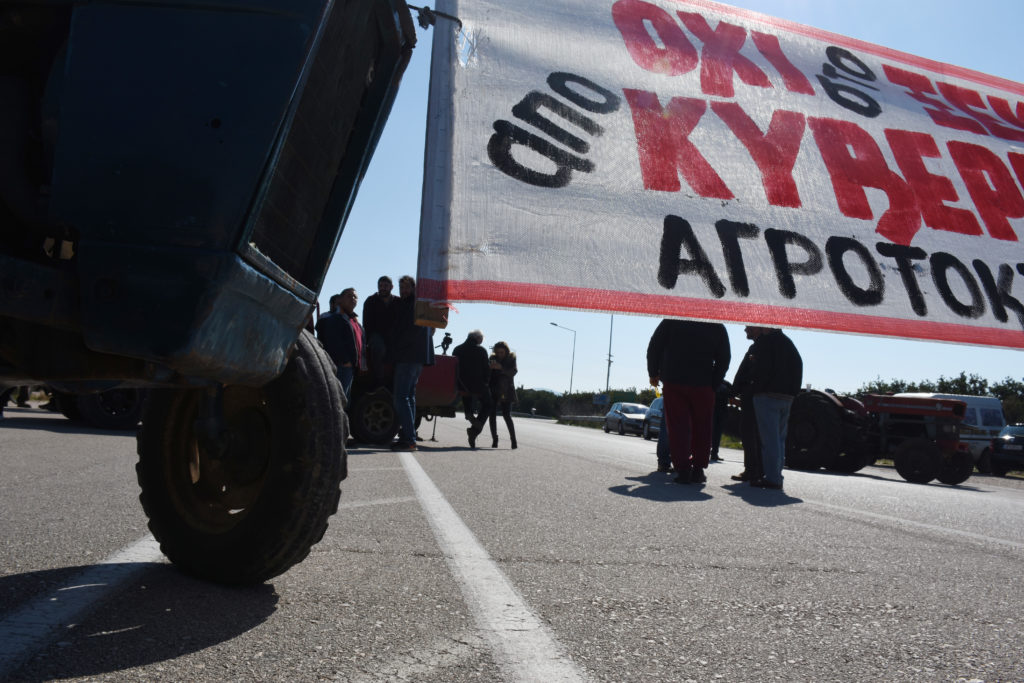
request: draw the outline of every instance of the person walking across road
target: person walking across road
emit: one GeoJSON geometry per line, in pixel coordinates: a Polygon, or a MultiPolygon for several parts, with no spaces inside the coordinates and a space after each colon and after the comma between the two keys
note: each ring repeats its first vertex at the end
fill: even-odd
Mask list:
{"type": "Polygon", "coordinates": [[[517,366],[516,355],[510,349],[506,342],[500,340],[493,347],[489,361],[490,365],[490,377],[489,386],[492,400],[489,418],[490,431],[492,436],[492,448],[498,448],[498,439],[496,413],[499,406],[506,426],[508,430],[512,449],[517,449],[517,442],[515,429],[511,414],[511,406],[517,399],[515,391],[514,378],[517,373],[517,366]]]}
{"type": "Polygon", "coordinates": [[[663,383],[664,408],[663,423],[667,425],[671,460],[677,472],[676,482],[682,484],[705,482],[711,447],[711,436],[715,390],[721,384],[730,362],[730,349],[728,335],[723,324],[673,319],[665,319],[658,326],[652,336],[647,350],[647,362],[651,386],[656,387],[663,383]]]}
{"type": "Polygon", "coordinates": [[[763,476],[749,482],[755,487],[779,490],[783,488],[783,471],[788,421],[792,402],[799,390],[802,382],[802,359],[793,342],[778,328],[747,326],[746,333],[754,341],[747,354],[751,360],[751,379],[750,386],[759,436],[763,476]]]}
{"type": "Polygon", "coordinates": [[[466,419],[470,422],[467,432],[470,447],[476,449],[476,437],[481,433],[491,411],[491,399],[488,384],[490,372],[487,353],[482,344],[484,337],[480,330],[473,330],[467,336],[466,340],[452,350],[452,355],[458,359],[458,375],[460,388],[463,392],[463,402],[466,419]]]}

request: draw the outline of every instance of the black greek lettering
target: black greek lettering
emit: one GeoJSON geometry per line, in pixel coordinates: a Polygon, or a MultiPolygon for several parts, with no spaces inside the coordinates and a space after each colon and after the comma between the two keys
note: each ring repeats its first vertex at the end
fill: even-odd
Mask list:
{"type": "Polygon", "coordinates": [[[830,46],[826,48],[826,55],[830,63],[836,67],[845,71],[856,78],[868,81],[875,81],[877,77],[869,67],[861,60],[852,53],[845,49],[835,46],[830,46]],[[848,64],[852,63],[853,67],[848,64]]]}
{"type": "Polygon", "coordinates": [[[827,240],[825,250],[829,266],[841,291],[851,303],[857,306],[873,306],[882,302],[884,293],[884,280],[880,268],[867,247],[852,238],[833,236],[827,240]],[[845,253],[854,253],[861,261],[868,272],[870,281],[866,289],[859,286],[854,282],[847,269],[843,260],[845,253]]]}
{"type": "Polygon", "coordinates": [[[911,305],[912,309],[917,316],[925,316],[927,312],[927,307],[919,285],[916,278],[915,267],[912,261],[927,259],[927,253],[921,248],[885,242],[878,242],[875,247],[879,254],[895,260],[911,305]]]}
{"type": "Polygon", "coordinates": [[[932,274],[932,278],[944,303],[958,316],[966,318],[979,318],[985,312],[985,307],[983,295],[968,267],[951,254],[940,252],[935,252],[929,258],[932,274]],[[958,300],[953,292],[949,282],[949,273],[950,269],[958,275],[970,294],[971,302],[966,304],[958,300]]]}
{"type": "Polygon", "coordinates": [[[714,297],[721,298],[725,293],[725,288],[696,237],[689,223],[678,216],[667,215],[664,220],[663,234],[661,243],[658,278],[659,284],[667,289],[673,289],[680,274],[696,274],[702,279],[714,297]],[[680,258],[684,246],[689,259],[680,258]]]}
{"type": "Polygon", "coordinates": [[[493,124],[495,134],[491,136],[487,148],[489,157],[496,167],[511,177],[536,186],[553,188],[564,187],[569,183],[573,170],[588,172],[593,170],[594,164],[554,145],[550,142],[507,121],[499,120],[493,124]],[[514,144],[523,145],[552,161],[557,168],[556,173],[546,173],[525,167],[513,157],[511,151],[514,144]]]}
{"type": "Polygon", "coordinates": [[[759,234],[760,230],[756,225],[743,223],[723,219],[716,222],[715,226],[721,243],[731,290],[738,296],[745,297],[749,295],[749,286],[741,250],[738,239],[755,239],[759,234]]]}
{"type": "Polygon", "coordinates": [[[764,231],[764,236],[773,261],[778,281],[779,292],[786,298],[791,299],[795,298],[796,292],[793,274],[814,275],[821,271],[823,267],[821,251],[811,240],[804,236],[794,232],[769,228],[764,231]],[[807,259],[802,262],[793,262],[786,251],[789,244],[800,248],[806,253],[807,259]]]}
{"type": "Polygon", "coordinates": [[[620,98],[612,92],[581,76],[563,72],[555,72],[548,75],[547,82],[551,89],[561,95],[574,104],[590,112],[603,114],[615,111],[619,108],[620,98]],[[595,101],[587,98],[569,87],[569,83],[575,83],[599,95],[603,100],[595,101]]]}
{"type": "Polygon", "coordinates": [[[993,276],[988,266],[983,261],[975,259],[972,263],[986,293],[994,316],[1001,322],[1008,322],[1007,308],[1015,313],[1020,324],[1024,329],[1024,305],[1017,299],[1010,294],[1013,278],[1013,270],[1008,264],[1000,264],[998,271],[998,282],[993,276]]]}
{"type": "Polygon", "coordinates": [[[534,91],[529,93],[517,104],[512,109],[512,114],[516,117],[548,134],[552,138],[579,153],[584,154],[590,150],[588,143],[555,124],[540,114],[538,110],[542,105],[592,136],[600,136],[604,129],[594,121],[550,95],[534,91]]]}

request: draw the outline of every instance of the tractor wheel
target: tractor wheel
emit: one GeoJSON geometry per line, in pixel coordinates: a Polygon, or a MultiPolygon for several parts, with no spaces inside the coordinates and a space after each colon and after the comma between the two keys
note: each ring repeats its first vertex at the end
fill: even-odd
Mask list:
{"type": "Polygon", "coordinates": [[[961,484],[969,478],[974,470],[973,458],[969,452],[964,453],[960,452],[943,453],[941,464],[937,476],[938,481],[945,484],[953,486],[961,484]]]}
{"type": "Polygon", "coordinates": [[[56,404],[60,413],[64,415],[67,419],[77,422],[85,420],[80,412],[76,394],[55,391],[52,398],[56,399],[56,404]]]}
{"type": "Polygon", "coordinates": [[[74,398],[80,419],[93,427],[110,430],[134,430],[141,419],[145,394],[143,390],[131,388],[114,389],[99,393],[81,395],[74,398]]]}
{"type": "Polygon", "coordinates": [[[809,470],[816,470],[839,456],[841,439],[841,420],[840,409],[822,396],[809,391],[798,395],[793,401],[787,430],[786,465],[792,469],[809,470]]]}
{"type": "Polygon", "coordinates": [[[340,495],[339,482],[347,476],[345,446],[347,426],[342,389],[329,358],[310,333],[303,331],[283,375],[261,388],[225,386],[214,424],[223,430],[199,439],[196,429],[206,398],[203,390],[153,390],[147,403],[138,439],[139,460],[136,469],[142,492],[140,498],[152,531],[166,556],[185,573],[224,584],[257,584],[280,574],[304,559],[326,531],[328,518],[336,511],[340,495]]]}
{"type": "Polygon", "coordinates": [[[941,456],[935,444],[926,438],[912,438],[904,441],[896,448],[893,456],[895,468],[902,478],[913,483],[927,483],[935,479],[939,471],[941,456]]]}
{"type": "Polygon", "coordinates": [[[390,392],[383,388],[363,395],[356,400],[351,413],[351,428],[357,441],[368,444],[387,444],[393,439],[399,428],[397,417],[390,392]]]}
{"type": "Polygon", "coordinates": [[[851,474],[861,470],[869,464],[868,447],[864,431],[864,426],[860,423],[844,422],[842,428],[842,443],[840,451],[825,462],[825,469],[830,471],[851,474]]]}

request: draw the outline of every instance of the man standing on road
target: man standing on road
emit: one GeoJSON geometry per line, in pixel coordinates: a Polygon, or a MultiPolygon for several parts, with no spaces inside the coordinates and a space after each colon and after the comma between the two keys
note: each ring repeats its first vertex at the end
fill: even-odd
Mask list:
{"type": "Polygon", "coordinates": [[[763,476],[750,482],[755,487],[778,490],[783,489],[783,470],[788,420],[793,399],[799,391],[802,381],[802,359],[793,342],[778,328],[749,326],[744,329],[753,342],[744,360],[744,364],[750,361],[750,392],[752,396],[761,452],[763,476]]]}
{"type": "Polygon", "coordinates": [[[458,373],[460,389],[464,392],[463,399],[465,415],[471,426],[466,429],[470,447],[476,449],[475,440],[482,431],[491,411],[491,399],[489,386],[490,370],[488,354],[482,345],[484,337],[480,330],[472,330],[465,341],[453,349],[452,355],[458,359],[458,373]]]}
{"type": "Polygon", "coordinates": [[[337,296],[337,308],[332,316],[322,316],[316,327],[318,337],[336,365],[338,378],[341,383],[347,400],[351,399],[351,389],[356,372],[365,367],[364,352],[364,337],[362,328],[357,320],[355,309],[358,298],[355,288],[347,288],[337,296]]]}
{"type": "Polygon", "coordinates": [[[663,424],[667,426],[671,459],[677,472],[676,482],[682,484],[705,482],[711,447],[712,422],[716,388],[722,383],[730,361],[730,345],[726,330],[723,324],[671,319],[664,319],[652,335],[647,351],[647,361],[651,386],[664,385],[663,392],[664,401],[663,424]]]}

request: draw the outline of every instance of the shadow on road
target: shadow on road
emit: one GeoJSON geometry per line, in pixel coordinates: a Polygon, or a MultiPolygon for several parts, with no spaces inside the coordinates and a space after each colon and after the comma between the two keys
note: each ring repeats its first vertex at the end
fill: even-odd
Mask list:
{"type": "Polygon", "coordinates": [[[699,501],[712,499],[710,495],[704,492],[704,486],[696,485],[683,485],[677,484],[673,481],[675,474],[652,472],[651,474],[634,477],[625,477],[629,481],[637,482],[637,484],[626,484],[609,487],[610,492],[620,495],[641,498],[659,502],[699,501]]]}
{"type": "MultiPolygon", "coordinates": [[[[265,622],[276,611],[278,599],[274,586],[267,584],[246,588],[231,588],[191,579],[169,565],[155,564],[145,570],[77,624],[60,624],[51,645],[23,663],[21,668],[12,673],[10,680],[33,681],[91,677],[175,659],[233,639],[265,622]]],[[[72,575],[90,567],[71,568],[0,577],[0,593],[7,594],[12,587],[37,582],[48,584],[65,581],[72,575]]]]}
{"type": "Polygon", "coordinates": [[[728,484],[721,487],[730,493],[729,494],[740,498],[751,505],[759,507],[773,507],[803,503],[802,499],[791,496],[784,491],[757,488],[745,483],[738,482],[733,484],[728,484]]]}
{"type": "Polygon", "coordinates": [[[3,417],[0,421],[0,429],[43,430],[55,433],[68,434],[115,435],[124,435],[135,436],[137,429],[133,428],[126,430],[116,430],[93,428],[78,422],[71,421],[59,413],[46,412],[35,409],[21,409],[5,408],[3,417]]]}

